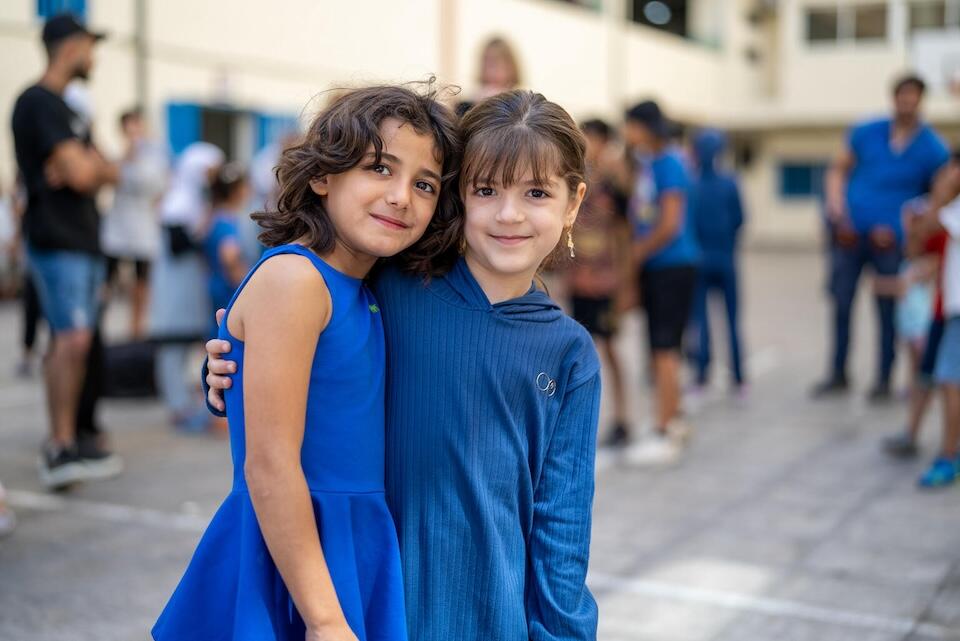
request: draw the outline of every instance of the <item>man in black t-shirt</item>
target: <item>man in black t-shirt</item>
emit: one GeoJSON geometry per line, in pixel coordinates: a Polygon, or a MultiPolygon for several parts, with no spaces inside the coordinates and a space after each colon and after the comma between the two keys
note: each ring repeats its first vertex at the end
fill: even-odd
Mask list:
{"type": "MultiPolygon", "coordinates": [[[[40,463],[41,480],[51,489],[114,473],[115,462],[95,451],[82,455],[77,444],[76,414],[97,316],[99,295],[104,276],[104,262],[99,245],[99,214],[94,200],[100,186],[117,181],[117,168],[104,160],[92,144],[88,124],[63,101],[63,93],[70,80],[87,78],[93,64],[93,45],[104,36],[89,31],[71,15],[63,14],[52,17],[43,28],[43,41],[48,57],[48,66],[38,83],[26,89],[18,98],[13,111],[12,124],[17,162],[27,190],[24,230],[31,274],[53,335],[45,364],[45,379],[52,435],[43,450],[40,463]]],[[[97,449],[92,442],[87,449],[97,449]]]]}

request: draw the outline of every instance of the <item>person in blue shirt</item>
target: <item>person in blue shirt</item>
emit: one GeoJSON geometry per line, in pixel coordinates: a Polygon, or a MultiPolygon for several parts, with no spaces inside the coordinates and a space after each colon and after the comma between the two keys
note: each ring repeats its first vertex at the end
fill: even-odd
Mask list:
{"type": "Polygon", "coordinates": [[[715,130],[703,130],[694,138],[693,147],[698,172],[690,189],[690,214],[702,255],[702,261],[694,306],[694,317],[700,337],[697,353],[697,386],[707,385],[711,353],[707,297],[711,290],[718,290],[723,294],[727,315],[727,326],[730,343],[730,356],[734,387],[739,395],[745,391],[745,379],[743,369],[738,314],[739,305],[737,263],[738,242],[744,218],[739,188],[734,177],[718,169],[719,157],[726,145],[726,138],[722,132],[715,130]]]}
{"type": "MultiPolygon", "coordinates": [[[[627,450],[628,460],[638,464],[661,464],[675,461],[690,430],[680,419],[680,383],[681,347],[684,331],[691,314],[700,253],[688,208],[689,179],[682,159],[670,145],[670,124],[654,101],[645,101],[626,111],[624,138],[636,161],[635,183],[628,207],[628,214],[633,230],[632,258],[639,275],[641,299],[646,310],[655,382],[656,410],[654,430],[627,450]]],[[[623,447],[628,444],[629,434],[613,433],[609,445],[623,447]]]]}
{"type": "Polygon", "coordinates": [[[860,274],[868,264],[877,278],[876,299],[880,333],[880,350],[875,382],[869,394],[870,401],[881,402],[891,399],[890,381],[895,355],[895,288],[888,286],[897,276],[902,258],[903,229],[900,211],[906,202],[927,192],[937,171],[949,158],[948,148],[933,129],[921,120],[920,109],[926,85],[918,76],[907,76],[894,84],[894,117],[867,121],[853,127],[848,134],[846,145],[826,175],[826,215],[832,238],[830,291],[833,301],[833,353],[828,376],[812,390],[815,398],[846,392],[848,388],[846,365],[849,347],[852,310],[860,274]]]}
{"type": "MultiPolygon", "coordinates": [[[[246,173],[241,166],[235,163],[226,163],[219,168],[211,183],[210,191],[212,210],[207,231],[203,243],[203,249],[209,270],[208,287],[212,309],[225,308],[245,275],[249,266],[244,257],[241,247],[239,221],[243,208],[248,202],[249,186],[246,173]]],[[[214,325],[210,336],[215,336],[217,332],[214,325]]]]}
{"type": "MultiPolygon", "coordinates": [[[[595,452],[600,395],[600,363],[589,333],[560,309],[535,281],[546,259],[559,251],[573,251],[576,231],[573,226],[586,191],[585,141],[575,122],[560,106],[526,90],[493,95],[468,110],[461,122],[465,156],[459,181],[464,213],[441,222],[422,241],[433,251],[386,264],[372,282],[383,319],[387,350],[386,401],[386,482],[388,502],[397,526],[405,590],[409,638],[418,641],[596,641],[597,605],[585,582],[589,555],[595,452]]],[[[207,345],[211,373],[227,373],[222,340],[207,345]]],[[[229,382],[212,374],[208,382],[223,390],[229,382]]],[[[223,406],[212,390],[211,404],[223,406]]]]}

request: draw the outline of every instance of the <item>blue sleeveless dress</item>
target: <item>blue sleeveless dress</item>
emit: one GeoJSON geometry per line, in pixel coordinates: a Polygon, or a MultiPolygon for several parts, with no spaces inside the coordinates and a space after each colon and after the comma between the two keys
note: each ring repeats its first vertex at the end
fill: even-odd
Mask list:
{"type": "MultiPolygon", "coordinates": [[[[397,534],[384,497],[384,391],[385,357],[382,321],[374,298],[362,281],[338,272],[306,248],[296,245],[286,245],[268,250],[236,291],[226,314],[252,274],[265,261],[279,254],[298,254],[308,258],[323,276],[334,304],[331,319],[317,341],[310,378],[301,461],[311,495],[323,552],[346,620],[360,641],[403,641],[407,638],[397,534]]],[[[234,468],[232,490],[216,513],[203,536],[185,574],[151,632],[157,641],[303,641],[304,625],[265,544],[246,485],[243,470],[245,455],[243,388],[244,343],[231,336],[224,319],[218,334],[234,346],[230,354],[239,369],[225,395],[234,468]]]]}

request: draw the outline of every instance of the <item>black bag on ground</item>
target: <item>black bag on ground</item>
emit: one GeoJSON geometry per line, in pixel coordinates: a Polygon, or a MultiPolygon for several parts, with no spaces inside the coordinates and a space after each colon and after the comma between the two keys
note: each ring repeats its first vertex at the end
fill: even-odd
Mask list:
{"type": "Polygon", "coordinates": [[[134,341],[109,345],[103,347],[103,396],[111,398],[135,398],[154,397],[158,394],[154,372],[156,345],[149,341],[134,341]]]}

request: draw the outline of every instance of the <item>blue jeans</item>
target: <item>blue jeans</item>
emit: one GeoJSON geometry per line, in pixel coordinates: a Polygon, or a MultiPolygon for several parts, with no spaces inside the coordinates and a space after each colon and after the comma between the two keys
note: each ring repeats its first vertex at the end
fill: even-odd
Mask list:
{"type": "Polygon", "coordinates": [[[943,385],[960,386],[960,316],[955,316],[946,321],[939,349],[934,376],[937,383],[943,385]]]}
{"type": "Polygon", "coordinates": [[[102,256],[77,251],[43,250],[28,247],[28,261],[31,274],[41,304],[41,308],[53,333],[84,329],[91,330],[96,326],[100,302],[101,289],[105,279],[105,262],[102,256]]]}
{"type": "MultiPolygon", "coordinates": [[[[834,242],[831,251],[830,291],[834,305],[834,349],[832,363],[832,376],[836,379],[846,379],[846,365],[850,342],[850,328],[855,297],[859,279],[865,265],[869,265],[877,276],[897,276],[902,259],[901,249],[897,245],[884,249],[878,248],[866,238],[860,238],[854,246],[846,247],[834,242]]],[[[876,308],[880,326],[879,339],[879,357],[876,383],[888,385],[894,363],[896,339],[895,318],[896,299],[891,296],[876,296],[876,308]]]]}
{"type": "Polygon", "coordinates": [[[715,265],[705,264],[701,267],[694,302],[694,321],[698,327],[699,339],[697,354],[697,382],[702,385],[708,381],[708,372],[711,360],[711,343],[709,327],[708,300],[711,291],[717,290],[723,294],[727,317],[727,324],[730,346],[730,357],[734,380],[738,386],[744,382],[738,320],[738,277],[732,259],[728,265],[715,265]]]}

